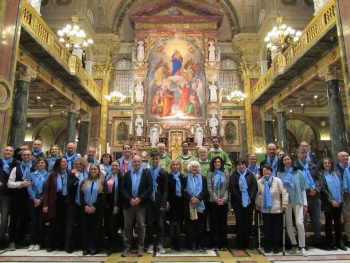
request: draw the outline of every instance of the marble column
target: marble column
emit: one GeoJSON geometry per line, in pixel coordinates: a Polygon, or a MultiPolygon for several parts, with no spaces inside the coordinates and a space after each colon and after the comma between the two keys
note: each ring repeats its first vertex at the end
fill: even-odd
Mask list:
{"type": "Polygon", "coordinates": [[[243,157],[244,159],[245,154],[249,153],[248,152],[246,135],[246,126],[245,119],[244,117],[240,117],[241,127],[242,143],[242,150],[241,157],[243,157]]]}
{"type": "Polygon", "coordinates": [[[337,155],[340,151],[344,151],[348,152],[348,148],[346,128],[341,95],[338,76],[337,75],[337,67],[329,68],[328,66],[322,74],[320,75],[324,77],[327,89],[328,101],[329,113],[330,135],[332,146],[331,152],[332,152],[332,159],[336,161],[337,155]]]}
{"type": "Polygon", "coordinates": [[[76,104],[71,104],[68,108],[67,128],[66,131],[66,143],[73,142],[75,143],[76,139],[75,137],[76,119],[80,109],[80,106],[76,104]]]}
{"type": "Polygon", "coordinates": [[[20,67],[16,77],[17,77],[15,84],[15,89],[13,99],[13,110],[12,114],[9,135],[8,144],[14,148],[16,148],[23,145],[25,137],[27,118],[28,100],[30,81],[36,77],[36,72],[31,69],[27,67],[20,67]]]}
{"type": "Polygon", "coordinates": [[[266,113],[264,115],[264,123],[265,139],[266,145],[270,143],[274,143],[274,130],[272,116],[270,114],[266,113]]]}
{"type": "Polygon", "coordinates": [[[90,119],[89,114],[85,114],[81,116],[78,138],[79,138],[78,145],[78,152],[83,156],[84,156],[87,150],[88,144],[89,135],[90,129],[89,131],[90,119]]]}
{"type": "Polygon", "coordinates": [[[278,103],[275,107],[275,108],[277,111],[277,127],[278,137],[279,149],[280,149],[287,153],[289,152],[289,146],[287,134],[286,120],[285,113],[282,103],[278,103]]]}

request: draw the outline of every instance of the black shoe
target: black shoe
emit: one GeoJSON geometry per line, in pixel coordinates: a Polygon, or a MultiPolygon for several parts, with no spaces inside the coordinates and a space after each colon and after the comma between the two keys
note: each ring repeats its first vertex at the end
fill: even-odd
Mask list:
{"type": "Polygon", "coordinates": [[[47,247],[46,251],[48,252],[52,252],[54,250],[50,247],[47,247]]]}
{"type": "Polygon", "coordinates": [[[330,246],[326,245],[323,247],[323,250],[329,251],[333,250],[332,249],[330,246]]]}
{"type": "Polygon", "coordinates": [[[213,251],[218,251],[218,248],[217,247],[213,247],[212,250],[213,251]]]}
{"type": "Polygon", "coordinates": [[[66,249],[65,252],[69,254],[73,253],[73,249],[66,249]]]}
{"type": "Polygon", "coordinates": [[[345,251],[347,251],[347,248],[344,244],[342,240],[338,242],[337,247],[339,249],[345,251]]]}
{"type": "Polygon", "coordinates": [[[88,250],[84,250],[82,254],[84,256],[91,254],[90,253],[90,251],[88,250]]]}
{"type": "Polygon", "coordinates": [[[90,255],[92,256],[98,254],[98,251],[96,250],[91,250],[90,255]]]}
{"type": "Polygon", "coordinates": [[[280,252],[279,247],[274,247],[273,249],[273,253],[276,254],[278,254],[280,252]]]}
{"type": "Polygon", "coordinates": [[[264,249],[264,252],[267,253],[271,253],[271,247],[270,246],[266,246],[264,249]]]}
{"type": "Polygon", "coordinates": [[[204,251],[202,247],[198,247],[198,252],[203,252],[204,251]]]}
{"type": "Polygon", "coordinates": [[[122,257],[125,257],[129,255],[131,251],[131,248],[127,246],[127,248],[126,246],[121,254],[122,257]]]}

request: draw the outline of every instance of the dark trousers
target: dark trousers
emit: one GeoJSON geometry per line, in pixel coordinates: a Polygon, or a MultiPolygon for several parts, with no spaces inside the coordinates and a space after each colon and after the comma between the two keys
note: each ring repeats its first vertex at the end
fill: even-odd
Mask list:
{"type": "Polygon", "coordinates": [[[0,235],[0,242],[3,242],[5,238],[5,235],[8,224],[9,213],[10,203],[10,196],[8,195],[0,195],[0,210],[1,216],[0,235]]]}
{"type": "Polygon", "coordinates": [[[163,245],[164,227],[165,214],[165,210],[160,210],[160,204],[158,204],[153,201],[152,200],[148,206],[147,205],[146,212],[146,223],[147,227],[146,234],[147,238],[146,239],[146,245],[153,245],[157,246],[158,245],[163,245]],[[154,240],[153,236],[156,232],[156,240],[154,240]]]}
{"type": "Polygon", "coordinates": [[[113,214],[113,212],[114,208],[109,207],[105,209],[104,214],[104,231],[105,233],[108,237],[108,242],[107,249],[108,249],[110,253],[115,252],[117,251],[118,245],[117,239],[118,233],[118,229],[123,227],[123,212],[120,208],[117,214],[113,214]]]}
{"type": "Polygon", "coordinates": [[[25,238],[30,221],[30,219],[28,207],[27,202],[28,204],[28,198],[19,198],[15,195],[11,197],[10,204],[10,208],[9,212],[10,216],[9,231],[9,243],[13,243],[13,242],[17,243],[25,240],[25,238]]]}
{"type": "Polygon", "coordinates": [[[274,214],[270,213],[262,213],[264,225],[265,245],[265,247],[271,248],[271,246],[278,248],[280,244],[280,238],[283,222],[283,213],[278,213],[274,214]]]}
{"type": "Polygon", "coordinates": [[[330,212],[325,212],[325,231],[328,245],[332,245],[332,227],[334,221],[334,228],[336,241],[337,245],[341,240],[342,236],[341,225],[341,208],[337,207],[332,207],[330,212]]]}
{"type": "Polygon", "coordinates": [[[65,236],[66,231],[67,213],[67,204],[65,203],[66,197],[59,194],[57,194],[56,207],[56,217],[54,218],[50,218],[49,220],[49,224],[47,240],[47,248],[52,248],[52,250],[55,246],[55,243],[60,250],[64,250],[65,236]]]}
{"type": "Polygon", "coordinates": [[[44,221],[45,215],[43,211],[43,207],[42,202],[38,207],[34,207],[34,201],[30,199],[28,202],[28,207],[30,215],[31,220],[30,233],[30,245],[36,245],[34,244],[42,245],[43,241],[44,225],[44,221]]]}
{"type": "Polygon", "coordinates": [[[235,214],[236,222],[237,242],[238,248],[240,248],[249,247],[250,243],[250,238],[252,230],[252,223],[253,209],[253,205],[252,203],[245,207],[244,207],[240,204],[234,204],[233,207],[235,214]]]}
{"type": "Polygon", "coordinates": [[[96,209],[95,213],[88,214],[83,209],[82,216],[82,245],[83,251],[91,250],[99,251],[100,247],[100,241],[102,232],[102,228],[103,214],[104,213],[103,209],[96,209]]]}
{"type": "Polygon", "coordinates": [[[205,214],[203,213],[197,213],[198,217],[198,219],[194,220],[187,219],[186,222],[187,229],[188,241],[192,249],[197,249],[195,248],[203,247],[205,235],[204,236],[205,226],[205,214]]]}
{"type": "Polygon", "coordinates": [[[314,238],[317,240],[321,240],[322,236],[321,235],[321,229],[320,218],[321,210],[320,199],[318,198],[308,198],[308,211],[306,215],[305,213],[304,215],[304,227],[308,226],[307,225],[307,215],[308,213],[309,214],[311,221],[313,229],[314,234],[314,238]]]}
{"type": "Polygon", "coordinates": [[[223,247],[227,247],[227,218],[228,206],[227,204],[218,206],[218,204],[213,202],[209,202],[209,208],[210,224],[211,234],[213,238],[213,243],[214,241],[213,247],[217,247],[221,248],[223,247]]]}
{"type": "Polygon", "coordinates": [[[81,224],[81,206],[80,206],[74,202],[73,204],[72,202],[67,204],[67,221],[65,239],[65,251],[69,250],[74,251],[75,248],[81,246],[81,239],[82,235],[81,224]]]}

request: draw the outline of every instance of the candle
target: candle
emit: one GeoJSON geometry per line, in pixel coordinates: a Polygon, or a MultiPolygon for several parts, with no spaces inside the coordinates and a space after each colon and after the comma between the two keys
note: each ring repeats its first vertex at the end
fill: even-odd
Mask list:
{"type": "Polygon", "coordinates": [[[283,149],[284,145],[284,141],[281,141],[281,146],[283,149]]]}
{"type": "Polygon", "coordinates": [[[108,154],[109,153],[110,155],[110,151],[109,142],[107,142],[106,150],[108,154]]]}

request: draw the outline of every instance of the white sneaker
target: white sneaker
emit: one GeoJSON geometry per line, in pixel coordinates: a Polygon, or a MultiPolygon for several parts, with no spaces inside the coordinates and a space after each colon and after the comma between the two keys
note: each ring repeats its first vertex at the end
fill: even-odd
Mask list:
{"type": "Polygon", "coordinates": [[[27,250],[29,252],[34,250],[34,245],[30,245],[27,250]]]}
{"type": "Polygon", "coordinates": [[[307,257],[308,257],[308,254],[305,248],[302,248],[301,251],[302,256],[307,257]]]}
{"type": "Polygon", "coordinates": [[[160,243],[157,247],[157,250],[160,254],[164,254],[165,252],[165,250],[161,244],[160,243]]]}
{"type": "Polygon", "coordinates": [[[35,245],[33,250],[36,251],[40,250],[41,246],[37,244],[35,245]]]}
{"type": "Polygon", "coordinates": [[[153,245],[149,245],[148,249],[147,250],[148,255],[149,254],[153,254],[154,250],[154,246],[153,245]]]}

